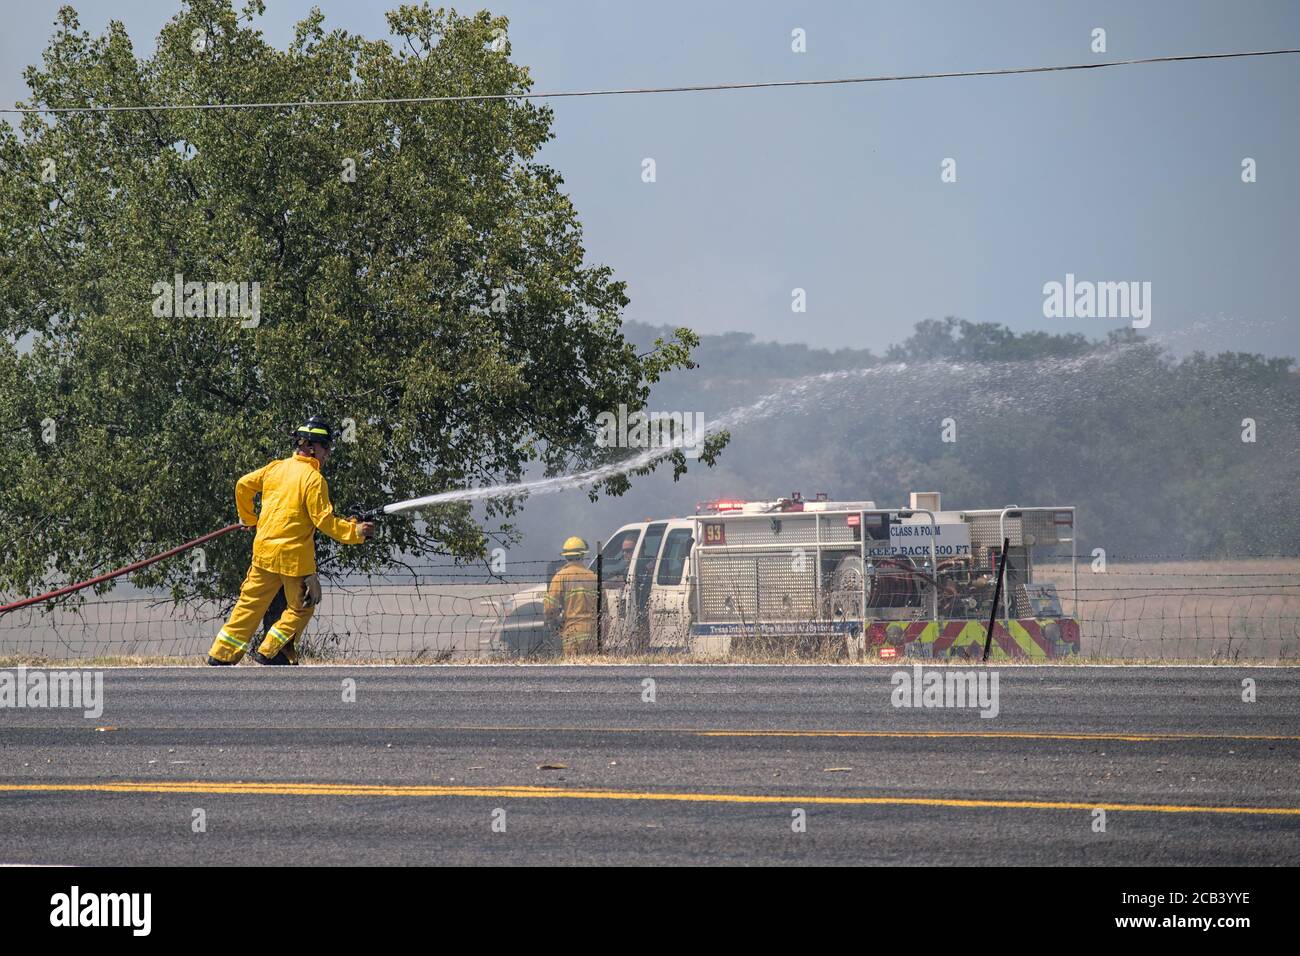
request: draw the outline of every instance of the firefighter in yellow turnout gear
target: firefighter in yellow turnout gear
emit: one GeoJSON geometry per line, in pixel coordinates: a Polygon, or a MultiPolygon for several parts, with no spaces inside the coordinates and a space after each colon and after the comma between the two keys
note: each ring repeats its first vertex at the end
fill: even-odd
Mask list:
{"type": "Polygon", "coordinates": [[[294,641],[302,635],[321,597],[316,570],[314,535],[316,528],[343,544],[362,544],[374,533],[373,523],[339,518],[333,512],[327,484],[320,471],[332,452],[333,432],[326,421],[314,416],[295,432],[295,453],[239,478],[235,494],[240,521],[247,528],[256,527],[252,561],[234,610],[209,651],[209,665],[234,665],[244,656],[263,616],[282,587],[287,607],[251,656],[260,663],[296,663],[294,641]],[[252,510],[257,493],[262,495],[260,516],[252,510]]]}
{"type": "Polygon", "coordinates": [[[568,657],[596,653],[596,642],[598,581],[595,573],[581,563],[588,550],[585,540],[578,537],[569,537],[564,543],[561,553],[566,559],[566,563],[553,577],[544,600],[544,616],[549,626],[560,633],[564,656],[568,657]]]}

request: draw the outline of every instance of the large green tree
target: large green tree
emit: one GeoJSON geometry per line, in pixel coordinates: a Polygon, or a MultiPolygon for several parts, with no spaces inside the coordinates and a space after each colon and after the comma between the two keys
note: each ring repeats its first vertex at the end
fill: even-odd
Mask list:
{"type": "MultiPolygon", "coordinates": [[[[288,451],[287,430],[310,411],[355,424],[329,468],[337,504],[373,503],[586,466],[612,454],[593,445],[593,420],[621,403],[640,408],[661,373],[689,366],[695,335],[683,328],[640,355],[622,336],[619,314],[628,299],[609,268],[587,263],[577,216],[557,173],[536,159],[551,134],[551,110],[521,98],[394,105],[49,112],[80,107],[272,103],[524,93],[531,83],[527,69],[510,61],[506,20],[405,5],[387,15],[392,39],[374,40],[326,28],[319,11],[302,21],[287,51],[270,47],[254,25],[263,3],[193,0],[162,28],[153,57],[138,56],[120,22],[96,38],[83,31],[72,8],[63,7],[42,64],[25,72],[35,113],[0,127],[0,517],[0,590],[27,592],[53,574],[76,579],[232,522],[234,478],[288,451]],[[257,316],[211,315],[206,283],[258,283],[257,316]],[[176,314],[170,287],[177,275],[206,286],[176,314]]],[[[512,504],[495,505],[481,526],[462,505],[388,521],[384,547],[342,549],[335,568],[374,567],[394,549],[473,556],[505,527],[512,504]]],[[[209,574],[194,577],[183,561],[158,565],[136,583],[170,585],[177,593],[230,595],[245,567],[248,539],[226,536],[208,549],[209,574]]],[[[628,485],[618,476],[600,487],[616,493],[628,485]]]]}

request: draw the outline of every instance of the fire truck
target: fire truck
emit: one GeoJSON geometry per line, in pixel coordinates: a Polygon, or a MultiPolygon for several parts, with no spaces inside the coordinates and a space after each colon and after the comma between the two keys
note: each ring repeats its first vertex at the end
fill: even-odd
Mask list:
{"type": "MultiPolygon", "coordinates": [[[[1080,653],[1080,629],[1077,617],[1077,560],[1074,507],[1021,507],[944,511],[937,492],[912,493],[907,507],[880,508],[870,500],[832,501],[824,493],[806,500],[797,492],[783,498],[761,501],[722,499],[700,503],[692,516],[625,524],[606,540],[591,563],[601,582],[600,636],[602,652],[683,653],[722,657],[745,651],[855,659],[982,657],[991,622],[990,659],[1064,657],[1080,653]],[[1058,586],[1069,586],[1069,614],[1064,610],[1058,586]],[[1051,569],[1051,581],[1036,578],[1038,566],[1051,569]],[[1003,587],[996,585],[1005,546],[1003,587]]],[[[554,653],[556,643],[542,622],[542,586],[495,603],[495,644],[508,654],[554,653]]]]}

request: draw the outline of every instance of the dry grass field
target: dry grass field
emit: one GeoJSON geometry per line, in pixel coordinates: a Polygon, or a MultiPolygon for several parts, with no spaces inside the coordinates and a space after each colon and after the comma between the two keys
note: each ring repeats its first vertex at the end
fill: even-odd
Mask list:
{"type": "MultiPolygon", "coordinates": [[[[1073,594],[1068,566],[1038,565],[1035,579],[1057,584],[1064,611],[1082,619],[1082,659],[1220,662],[1271,662],[1300,660],[1300,559],[1243,559],[1235,560],[1111,564],[1106,573],[1093,573],[1088,563],[1080,562],[1078,597],[1073,594]]],[[[506,650],[495,641],[496,623],[484,601],[531,585],[434,584],[421,586],[331,587],[308,633],[308,655],[319,661],[442,663],[504,659],[506,650]]],[[[30,608],[0,617],[0,659],[15,663],[73,659],[99,663],[199,663],[224,615],[224,609],[211,604],[178,607],[146,597],[111,595],[48,614],[30,608]]],[[[763,654],[747,653],[732,660],[753,663],[808,660],[807,648],[782,654],[779,648],[766,648],[763,654]]],[[[826,660],[841,660],[841,655],[828,653],[826,660]]]]}
{"type": "Polygon", "coordinates": [[[1087,562],[1080,561],[1078,603],[1071,592],[1069,567],[1039,566],[1036,577],[1057,582],[1065,611],[1082,620],[1082,651],[1085,658],[1172,660],[1294,660],[1300,657],[1300,559],[1235,559],[1216,561],[1192,561],[1110,564],[1105,573],[1094,573],[1087,562]]]}

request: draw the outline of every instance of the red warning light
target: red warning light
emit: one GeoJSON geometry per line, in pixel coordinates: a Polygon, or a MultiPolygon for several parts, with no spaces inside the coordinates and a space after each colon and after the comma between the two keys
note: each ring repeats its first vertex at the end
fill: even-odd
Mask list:
{"type": "Polygon", "coordinates": [[[742,511],[747,502],[739,499],[718,499],[697,503],[697,513],[702,514],[728,512],[742,511]]]}

